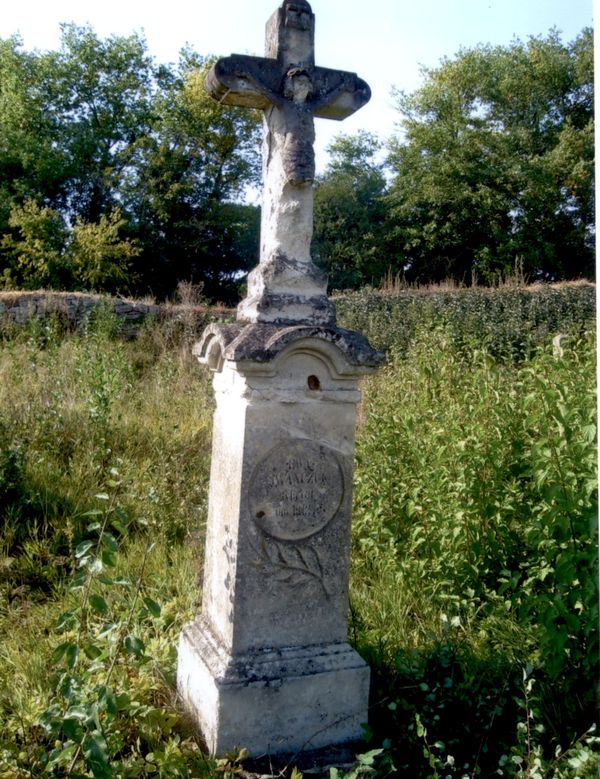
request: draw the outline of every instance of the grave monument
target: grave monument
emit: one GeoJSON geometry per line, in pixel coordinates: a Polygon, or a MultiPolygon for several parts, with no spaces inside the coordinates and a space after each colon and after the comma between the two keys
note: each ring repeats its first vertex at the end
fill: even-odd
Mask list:
{"type": "Polygon", "coordinates": [[[224,104],[255,107],[264,111],[263,188],[260,261],[248,280],[248,296],[239,304],[236,324],[208,326],[194,352],[213,370],[216,400],[201,616],[185,627],[179,640],[178,691],[213,754],[222,754],[237,746],[246,747],[253,758],[294,754],[359,740],[367,717],[369,668],[347,642],[348,580],[354,435],[359,378],[372,371],[383,359],[360,334],[336,327],[335,306],[326,298],[326,277],[311,261],[314,116],[341,120],[365,104],[371,95],[368,85],[353,73],[317,67],[314,62],[314,15],[306,0],[286,0],[267,22],[265,58],[235,55],[217,61],[204,83],[209,94],[224,104]]]}

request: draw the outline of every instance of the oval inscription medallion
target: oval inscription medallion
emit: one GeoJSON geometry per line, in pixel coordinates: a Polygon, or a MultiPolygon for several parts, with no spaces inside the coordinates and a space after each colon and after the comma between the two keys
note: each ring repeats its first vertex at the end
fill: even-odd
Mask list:
{"type": "Polygon", "coordinates": [[[323,445],[303,440],[296,440],[278,444],[256,466],[252,475],[249,490],[249,503],[252,516],[262,531],[276,539],[294,541],[305,539],[319,532],[332,520],[339,508],[344,493],[343,472],[337,456],[333,450],[323,445]]]}

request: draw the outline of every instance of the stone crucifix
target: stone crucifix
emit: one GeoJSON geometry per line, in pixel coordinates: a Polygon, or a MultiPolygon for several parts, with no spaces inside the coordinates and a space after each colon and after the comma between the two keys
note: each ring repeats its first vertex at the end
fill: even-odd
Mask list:
{"type": "Polygon", "coordinates": [[[262,245],[259,266],[249,275],[248,296],[240,305],[236,323],[211,323],[194,349],[199,361],[214,370],[215,405],[201,613],[182,629],[178,652],[178,689],[181,700],[211,753],[221,755],[241,745],[265,768],[302,758],[312,764],[347,760],[361,736],[368,714],[369,668],[347,641],[348,629],[350,537],[356,406],[360,399],[359,378],[373,372],[383,359],[360,333],[336,327],[334,306],[326,297],[326,276],[311,263],[314,117],[344,118],[369,100],[370,90],[355,74],[314,67],[314,16],[306,0],[286,0],[267,23],[267,58],[234,55],[218,61],[205,79],[208,92],[225,104],[252,106],[264,112],[262,245]]]}
{"type": "Polygon", "coordinates": [[[247,297],[238,307],[238,321],[251,323],[331,325],[335,323],[335,309],[326,297],[326,277],[311,261],[310,250],[313,228],[314,132],[314,117],[342,120],[363,106],[370,98],[370,87],[354,73],[316,67],[314,61],[314,15],[307,0],[285,0],[266,23],[266,57],[235,55],[218,60],[207,76],[205,86],[208,93],[223,104],[258,108],[264,112],[263,159],[263,189],[260,264],[249,276],[247,297]]]}

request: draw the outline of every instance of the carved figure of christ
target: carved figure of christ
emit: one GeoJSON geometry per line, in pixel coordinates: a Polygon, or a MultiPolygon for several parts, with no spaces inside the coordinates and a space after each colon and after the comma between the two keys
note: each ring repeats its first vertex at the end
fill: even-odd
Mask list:
{"type": "MultiPolygon", "coordinates": [[[[266,57],[235,55],[218,60],[207,76],[205,84],[208,93],[223,104],[252,107],[263,110],[263,185],[260,264],[249,278],[249,299],[268,295],[270,285],[275,310],[286,295],[290,299],[303,274],[308,299],[325,295],[323,276],[311,263],[310,250],[313,228],[313,204],[312,185],[315,173],[314,148],[314,117],[342,120],[364,105],[370,99],[370,88],[353,73],[314,66],[314,15],[307,0],[285,0],[266,24],[266,57]],[[268,263],[276,266],[267,272],[268,263]]],[[[305,314],[294,315],[288,305],[288,312],[275,319],[264,318],[254,309],[240,317],[249,321],[300,321],[305,314]]]]}

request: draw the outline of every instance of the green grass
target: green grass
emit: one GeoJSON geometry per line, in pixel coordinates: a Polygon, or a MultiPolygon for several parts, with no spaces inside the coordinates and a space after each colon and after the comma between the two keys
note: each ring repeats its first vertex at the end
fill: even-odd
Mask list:
{"type": "MultiPolygon", "coordinates": [[[[436,309],[427,295],[394,304],[364,291],[349,310],[340,305],[347,326],[361,318],[372,340],[388,349],[388,364],[364,384],[357,439],[349,638],[373,667],[369,740],[360,771],[409,777],[518,776],[564,779],[596,777],[599,740],[589,731],[596,719],[594,684],[597,674],[595,349],[587,290],[560,306],[539,306],[537,321],[519,296],[493,309],[500,342],[472,311],[485,308],[481,290],[470,300],[462,291],[436,309]],[[557,332],[568,332],[563,358],[553,356],[550,339],[557,332]]],[[[176,641],[181,627],[198,610],[213,408],[211,377],[189,355],[194,328],[166,322],[145,327],[135,343],[117,339],[114,319],[102,312],[81,334],[64,333],[57,321],[31,322],[25,331],[5,332],[0,351],[0,739],[0,777],[80,777],[213,776],[239,771],[233,759],[219,763],[206,758],[175,703],[176,641]]]]}

